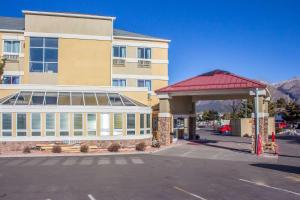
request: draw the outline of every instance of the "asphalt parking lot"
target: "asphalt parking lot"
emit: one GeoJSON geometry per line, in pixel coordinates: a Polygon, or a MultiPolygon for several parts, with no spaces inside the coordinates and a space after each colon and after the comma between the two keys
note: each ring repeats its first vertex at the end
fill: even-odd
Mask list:
{"type": "MultiPolygon", "coordinates": [[[[221,159],[222,153],[212,159],[194,155],[206,148],[214,148],[221,150],[221,148],[197,145],[182,144],[155,154],[133,155],[94,156],[82,157],[54,157],[32,158],[0,158],[0,199],[18,200],[22,199],[39,200],[86,200],[113,199],[198,199],[206,200],[229,199],[249,200],[256,199],[276,200],[289,199],[300,199],[300,178],[299,157],[295,154],[288,158],[288,152],[282,152],[286,155],[283,160],[271,158],[255,160],[247,159],[243,160],[233,159],[230,155],[225,159],[221,159]],[[183,156],[185,150],[190,151],[190,145],[194,148],[192,153],[187,153],[183,156]],[[174,150],[178,150],[178,156],[172,154],[174,150]]],[[[289,140],[284,140],[285,145],[289,146],[289,140]]],[[[232,150],[224,149],[223,155],[232,150]]],[[[235,153],[247,155],[247,153],[231,151],[235,153]]],[[[298,144],[292,144],[292,149],[296,148],[298,144]]]]}

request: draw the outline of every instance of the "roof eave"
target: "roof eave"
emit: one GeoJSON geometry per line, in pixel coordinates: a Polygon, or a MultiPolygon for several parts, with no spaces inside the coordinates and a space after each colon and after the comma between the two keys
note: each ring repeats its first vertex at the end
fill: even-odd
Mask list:
{"type": "Polygon", "coordinates": [[[171,40],[156,38],[139,37],[121,36],[114,36],[114,38],[119,39],[127,39],[142,40],[152,41],[165,42],[169,42],[167,43],[171,42],[171,40]]]}

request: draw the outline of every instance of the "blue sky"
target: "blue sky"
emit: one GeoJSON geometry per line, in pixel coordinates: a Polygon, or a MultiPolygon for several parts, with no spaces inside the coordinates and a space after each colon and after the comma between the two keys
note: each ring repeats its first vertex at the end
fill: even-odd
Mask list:
{"type": "Polygon", "coordinates": [[[147,34],[172,40],[169,51],[169,69],[170,83],[215,69],[224,69],[250,78],[273,82],[277,82],[295,77],[300,75],[300,1],[282,0],[197,0],[193,1],[189,0],[154,0],[148,1],[132,0],[31,0],[8,0],[0,8],[0,16],[22,16],[21,10],[57,11],[76,12],[114,16],[117,16],[115,27],[135,32],[147,34]]]}

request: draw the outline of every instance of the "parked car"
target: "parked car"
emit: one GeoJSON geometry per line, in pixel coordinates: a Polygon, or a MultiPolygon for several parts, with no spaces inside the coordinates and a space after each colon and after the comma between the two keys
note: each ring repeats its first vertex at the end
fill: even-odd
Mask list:
{"type": "Polygon", "coordinates": [[[221,134],[230,133],[232,131],[232,127],[229,125],[223,125],[219,127],[219,131],[221,134]]]}
{"type": "Polygon", "coordinates": [[[287,128],[287,123],[284,121],[276,121],[275,123],[275,127],[279,129],[283,129],[287,128]]]}

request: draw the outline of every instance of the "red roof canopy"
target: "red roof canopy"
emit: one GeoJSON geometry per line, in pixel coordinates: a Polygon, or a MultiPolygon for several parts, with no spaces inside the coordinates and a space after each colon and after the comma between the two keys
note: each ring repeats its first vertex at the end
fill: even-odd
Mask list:
{"type": "Polygon", "coordinates": [[[241,89],[262,88],[266,88],[266,85],[257,81],[251,80],[226,71],[220,70],[213,70],[215,71],[208,72],[191,78],[160,89],[155,91],[158,93],[169,93],[173,92],[192,91],[210,90],[219,89],[241,89]]]}

